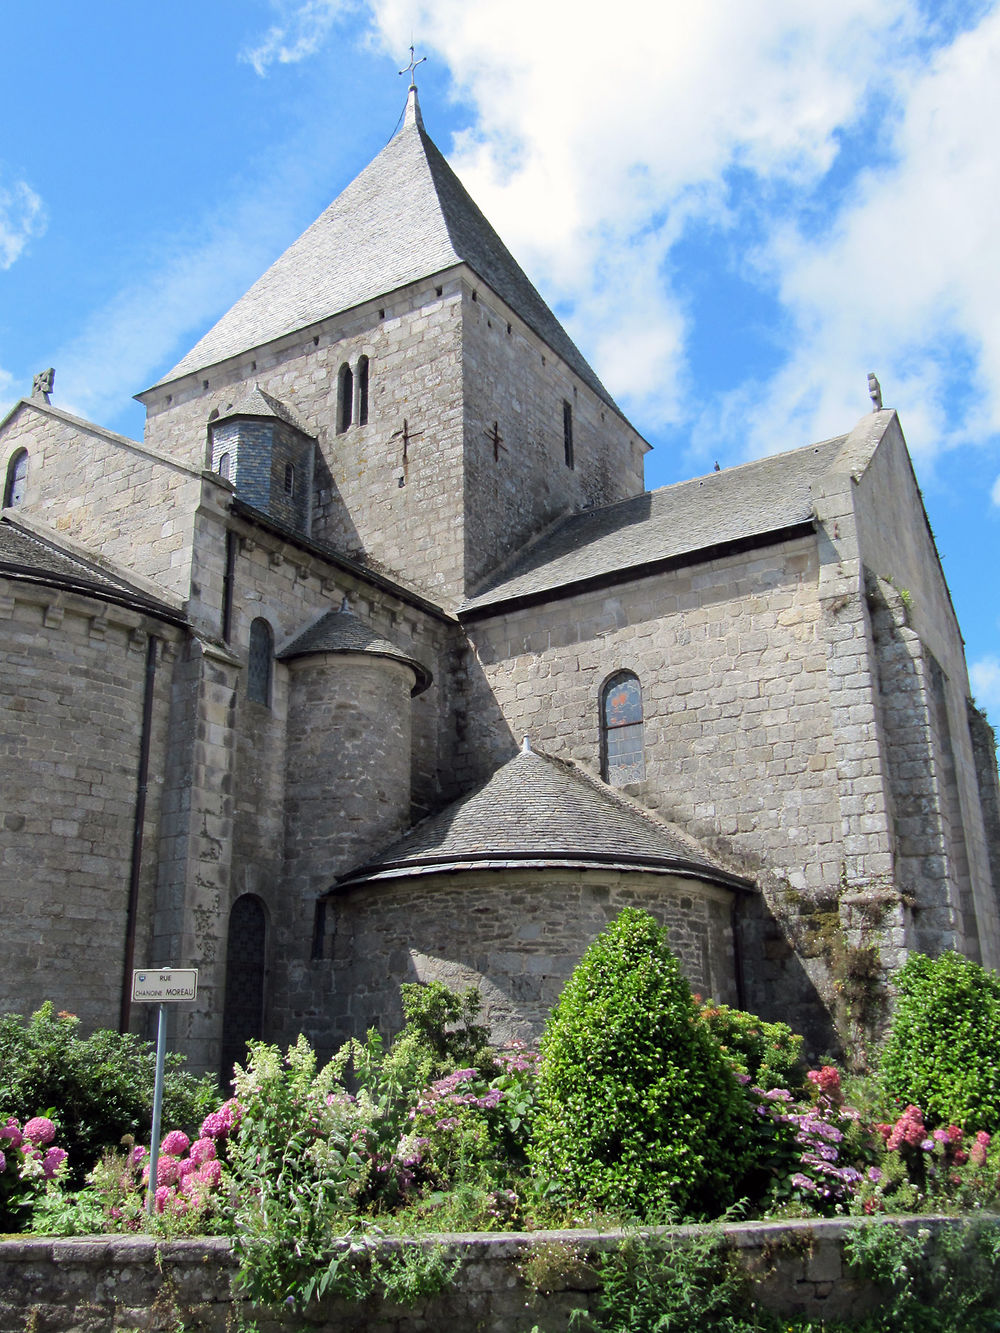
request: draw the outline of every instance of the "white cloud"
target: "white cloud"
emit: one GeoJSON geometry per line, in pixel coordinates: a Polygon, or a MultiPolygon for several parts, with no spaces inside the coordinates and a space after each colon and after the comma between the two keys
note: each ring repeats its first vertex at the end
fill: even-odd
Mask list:
{"type": "Polygon", "coordinates": [[[1000,658],[993,656],[987,656],[970,664],[969,674],[972,691],[978,705],[996,716],[1000,714],[1000,658]]]}
{"type": "Polygon", "coordinates": [[[30,240],[42,234],[48,224],[42,200],[24,180],[16,180],[6,185],[0,179],[0,270],[8,269],[19,257],[30,240]]]}
{"type": "Polygon", "coordinates": [[[997,476],[991,491],[991,497],[993,504],[1000,506],[1000,475],[997,476]]]}
{"type": "Polygon", "coordinates": [[[1000,426],[1000,267],[995,264],[994,220],[1000,207],[1000,163],[986,127],[1000,118],[1000,83],[995,79],[1000,15],[994,6],[978,24],[933,55],[927,54],[928,20],[915,1],[746,0],[742,3],[633,0],[626,21],[612,21],[602,0],[370,0],[376,31],[386,50],[398,55],[412,33],[449,66],[457,93],[475,108],[475,126],[455,143],[450,159],[502,236],[566,316],[566,323],[612,388],[649,425],[696,419],[700,411],[684,394],[688,333],[698,316],[686,298],[686,275],[672,270],[672,250],[690,224],[747,250],[752,233],[757,254],[742,276],[775,294],[786,310],[786,359],[769,382],[739,389],[701,425],[730,430],[730,452],[760,453],[843,430],[867,408],[866,373],[879,372],[889,403],[900,406],[915,450],[930,456],[939,445],[978,437],[1000,426]],[[883,166],[846,179],[835,196],[825,177],[839,162],[842,136],[864,124],[883,166]],[[502,43],[498,32],[530,31],[530,42],[502,43]],[[823,228],[813,225],[816,207],[828,209],[823,228]],[[741,195],[732,189],[734,175],[750,187],[741,195]]]}
{"type": "Polygon", "coordinates": [[[776,230],[761,249],[759,262],[772,273],[783,303],[792,316],[796,349],[753,407],[750,452],[765,452],[796,401],[804,437],[817,438],[843,428],[864,409],[864,373],[874,369],[881,379],[886,403],[902,409],[912,450],[929,461],[942,447],[986,438],[1000,430],[1000,270],[996,264],[996,217],[1000,207],[1000,164],[983,127],[1000,119],[1000,92],[994,72],[1000,53],[1000,11],[995,10],[974,30],[961,35],[925,69],[911,72],[898,86],[900,113],[891,141],[893,164],[868,170],[857,181],[850,200],[825,235],[813,239],[790,227],[776,230]]]}
{"type": "Polygon", "coordinates": [[[268,29],[259,42],[243,49],[239,57],[253,66],[258,75],[265,76],[272,63],[288,64],[296,63],[316,53],[322,46],[335,22],[351,6],[349,0],[271,0],[280,15],[279,22],[268,29]]]}

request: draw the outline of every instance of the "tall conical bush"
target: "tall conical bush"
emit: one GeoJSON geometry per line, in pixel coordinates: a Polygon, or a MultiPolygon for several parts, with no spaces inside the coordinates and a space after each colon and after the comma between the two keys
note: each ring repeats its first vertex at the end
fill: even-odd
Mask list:
{"type": "Polygon", "coordinates": [[[566,985],[542,1039],[537,1114],[531,1148],[532,1169],[550,1196],[569,1205],[579,1200],[612,1211],[641,1217],[666,1211],[691,1216],[717,1216],[735,1197],[746,1168],[747,1104],[744,1093],[705,1024],[700,1023],[689,986],[667,942],[667,933],[648,913],[629,907],[592,943],[566,985]]]}

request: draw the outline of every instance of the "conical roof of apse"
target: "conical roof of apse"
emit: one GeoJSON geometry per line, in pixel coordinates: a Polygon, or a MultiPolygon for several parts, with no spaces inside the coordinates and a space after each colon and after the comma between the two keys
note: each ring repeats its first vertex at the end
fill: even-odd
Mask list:
{"type": "Polygon", "coordinates": [[[162,384],[218,362],[464,262],[609,406],[621,411],[424,130],[415,88],[410,89],[403,125],[385,148],[162,380],[162,384]]]}
{"type": "Polygon", "coordinates": [[[484,784],[417,825],[365,865],[341,877],[338,887],[369,881],[456,869],[509,869],[532,865],[631,868],[694,876],[740,890],[751,888],[749,881],[724,869],[703,847],[677,827],[648,815],[606,784],[558,758],[531,749],[526,740],[524,750],[499,768],[484,784]]]}

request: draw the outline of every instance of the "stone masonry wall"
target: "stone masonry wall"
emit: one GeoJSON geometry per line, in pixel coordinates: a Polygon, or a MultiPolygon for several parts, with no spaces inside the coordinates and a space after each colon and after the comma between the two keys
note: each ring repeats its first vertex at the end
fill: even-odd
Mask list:
{"type": "Polygon", "coordinates": [[[495,1041],[536,1040],[569,975],[590,943],[627,906],[638,906],[652,913],[670,931],[670,942],[694,988],[723,1002],[736,1003],[730,893],[692,878],[613,870],[525,869],[508,864],[498,873],[469,870],[384,881],[346,891],[329,902],[327,917],[328,947],[335,966],[335,992],[332,1001],[343,1036],[362,1035],[371,1025],[390,1033],[402,1026],[399,986],[405,982],[440,980],[454,988],[478,987],[483,1000],[483,1014],[495,1041]]]}
{"type": "Polygon", "coordinates": [[[984,825],[987,836],[991,870],[995,895],[1000,901],[1000,778],[997,767],[997,751],[996,736],[985,715],[970,700],[969,709],[969,724],[980,794],[984,825]]]}
{"type": "MultiPolygon", "coordinates": [[[[461,1267],[444,1292],[420,1299],[413,1307],[392,1306],[374,1296],[360,1304],[330,1298],[296,1315],[234,1301],[231,1288],[237,1264],[225,1237],[164,1242],[145,1235],[68,1239],[31,1238],[0,1241],[0,1333],[44,1329],[46,1333],[110,1333],[114,1329],[142,1328],[149,1333],[173,1333],[179,1326],[194,1333],[224,1333],[245,1323],[267,1333],[316,1328],[329,1333],[419,1333],[451,1327],[464,1333],[527,1333],[534,1325],[552,1333],[567,1333],[573,1312],[593,1306],[597,1283],[595,1267],[599,1255],[620,1245],[622,1233],[575,1231],[428,1236],[419,1242],[386,1240],[386,1246],[442,1244],[461,1267]],[[529,1267],[543,1274],[543,1290],[525,1280],[529,1267]]],[[[962,1224],[953,1220],[921,1216],[886,1220],[824,1219],[802,1222],[726,1224],[720,1232],[754,1284],[750,1299],[767,1312],[816,1321],[859,1320],[885,1304],[887,1293],[857,1277],[844,1255],[845,1238],[858,1227],[895,1226],[911,1234],[962,1224]]],[[[680,1227],[665,1233],[673,1241],[697,1234],[696,1228],[680,1227]]]]}
{"type": "Polygon", "coordinates": [[[935,796],[937,806],[953,832],[949,852],[953,868],[949,896],[958,903],[961,896],[962,861],[966,859],[973,907],[966,914],[971,924],[959,947],[975,954],[978,943],[985,966],[1000,967],[1000,918],[997,907],[997,886],[993,885],[968,716],[969,686],[962,639],[904,441],[894,413],[872,413],[873,429],[882,429],[881,443],[854,489],[859,551],[864,564],[875,574],[906,593],[908,623],[941,672],[941,711],[935,725],[949,756],[941,749],[935,796]]]}
{"type": "Polygon", "coordinates": [[[346,312],[218,366],[142,395],[148,410],[146,441],[195,465],[203,458],[206,426],[211,410],[223,410],[242,387],[257,385],[294,410],[317,440],[312,503],[312,535],[349,554],[366,554],[394,572],[405,571],[407,581],[445,600],[460,596],[464,554],[460,510],[462,490],[461,305],[459,278],[451,273],[346,312]],[[356,422],[337,432],[338,371],[345,363],[354,367],[362,354],[369,358],[369,417],[366,426],[356,422]],[[410,438],[404,467],[402,433],[405,419],[410,438]]]}
{"type": "Polygon", "coordinates": [[[7,457],[21,447],[27,447],[29,457],[27,493],[23,509],[120,568],[155,581],[164,591],[184,599],[188,595],[193,517],[201,486],[199,471],[133,442],[34,403],[26,403],[14,415],[0,438],[0,466],[5,470],[7,457]]]}
{"type": "Polygon", "coordinates": [[[611,503],[643,491],[643,456],[647,448],[635,431],[585,384],[489,289],[474,281],[465,286],[462,310],[465,423],[465,522],[466,582],[470,591],[528,540],[568,510],[611,503]],[[563,402],[569,403],[572,416],[573,467],[567,466],[564,445],[563,402]],[[491,436],[495,423],[503,442],[495,448],[491,436]]]}
{"type": "Polygon", "coordinates": [[[541,749],[596,767],[600,758],[599,701],[602,684],[618,670],[635,671],[642,685],[647,779],[635,791],[638,797],[693,835],[735,855],[745,869],[766,862],[802,893],[827,891],[838,885],[840,866],[835,762],[830,734],[825,653],[820,634],[815,543],[801,538],[743,556],[717,559],[679,571],[649,576],[617,588],[590,592],[468,624],[480,694],[490,692],[507,724],[482,734],[473,721],[469,763],[484,755],[476,780],[511,755],[523,734],[541,749]]]}
{"type": "Polygon", "coordinates": [[[892,791],[896,889],[914,903],[912,947],[931,954],[945,947],[955,948],[964,935],[960,905],[950,892],[948,832],[938,797],[941,777],[931,707],[932,681],[917,635],[907,626],[905,605],[893,587],[881,581],[870,590],[873,630],[879,670],[879,699],[887,746],[887,761],[892,791]]]}
{"type": "MultiPolygon", "coordinates": [[[[229,513],[230,485],[205,479],[192,564],[196,576],[189,610],[206,637],[178,667],[172,728],[171,770],[166,784],[168,817],[161,846],[155,962],[199,967],[199,1000],[171,1015],[175,1041],[201,1069],[217,1070],[229,915],[237,896],[248,891],[262,898],[270,925],[270,963],[265,1013],[267,1037],[286,1042],[305,1029],[317,1040],[330,1041],[328,993],[333,982],[330,960],[313,958],[314,894],[347,867],[351,847],[360,859],[380,838],[389,841],[383,810],[376,800],[365,808],[363,794],[378,769],[362,754],[326,806],[326,820],[346,833],[331,843],[325,872],[316,864],[304,875],[295,861],[285,863],[286,747],[293,665],[275,660],[269,705],[248,698],[245,677],[251,625],[259,617],[270,623],[277,651],[348,595],[353,613],[426,665],[435,681],[414,700],[401,688],[413,745],[391,752],[406,793],[396,818],[418,817],[442,802],[450,735],[454,733],[450,668],[456,631],[447,617],[431,615],[269,531],[229,513]],[[227,530],[235,545],[230,637],[225,648],[206,636],[220,633],[227,530]],[[344,822],[349,806],[356,814],[353,841],[344,822]]],[[[379,707],[371,723],[372,735],[387,735],[379,707]]],[[[322,712],[343,695],[343,679],[322,712]]],[[[329,749],[332,767],[339,752],[329,749]]]]}
{"type": "Polygon", "coordinates": [[[828,905],[838,897],[844,856],[838,753],[831,718],[827,628],[818,597],[819,558],[815,541],[805,537],[735,557],[721,558],[603,591],[590,592],[468,624],[476,655],[468,664],[472,697],[470,759],[478,755],[494,766],[510,755],[523,734],[539,749],[595,767],[600,763],[599,702],[603,683],[619,669],[636,672],[643,692],[646,779],[628,791],[699,839],[733,869],[759,882],[769,906],[749,937],[754,942],[745,959],[748,1007],[814,1030],[827,977],[821,957],[795,957],[777,924],[798,902],[828,905]],[[502,714],[503,723],[479,727],[489,705],[492,701],[502,714]]]}
{"type": "Polygon", "coordinates": [[[148,632],[162,636],[156,675],[136,950],[143,950],[150,928],[170,681],[176,631],[123,608],[48,588],[0,579],[0,634],[3,640],[0,687],[0,912],[3,921],[4,961],[0,971],[0,1012],[31,1013],[46,1000],[78,1014],[85,1032],[99,1026],[117,1027],[121,996],[148,632]]]}

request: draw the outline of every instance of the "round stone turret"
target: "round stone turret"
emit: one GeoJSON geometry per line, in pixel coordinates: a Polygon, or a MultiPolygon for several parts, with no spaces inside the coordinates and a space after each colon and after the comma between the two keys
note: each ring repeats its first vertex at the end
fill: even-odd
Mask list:
{"type": "Polygon", "coordinates": [[[278,654],[290,669],[286,764],[285,854],[287,875],[307,897],[329,886],[334,879],[406,829],[410,819],[411,697],[428,687],[432,678],[422,665],[389,640],[375,633],[348,610],[346,602],[339,612],[329,612],[278,654]]]}

